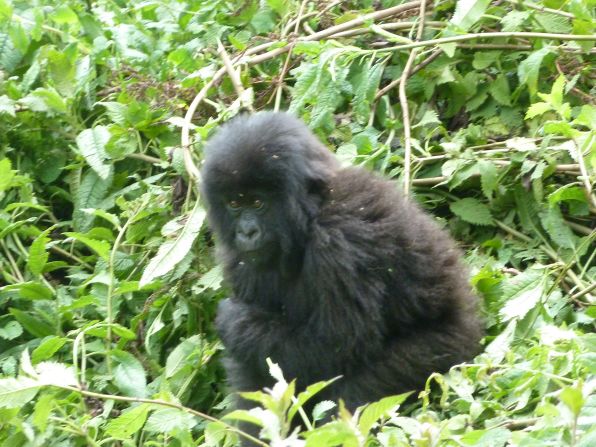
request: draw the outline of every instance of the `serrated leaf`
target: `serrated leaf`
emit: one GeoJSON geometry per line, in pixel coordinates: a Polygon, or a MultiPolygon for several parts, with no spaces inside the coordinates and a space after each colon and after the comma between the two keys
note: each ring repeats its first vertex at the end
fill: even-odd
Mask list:
{"type": "Polygon", "coordinates": [[[522,24],[530,17],[531,13],[529,10],[523,11],[511,10],[501,19],[502,29],[504,32],[519,31],[523,30],[522,24]]]}
{"type": "Polygon", "coordinates": [[[183,368],[189,365],[189,357],[194,351],[199,350],[203,344],[202,335],[194,335],[180,343],[169,355],[166,361],[165,370],[165,374],[167,378],[170,378],[183,368]]]}
{"type": "Polygon", "coordinates": [[[188,432],[191,428],[197,424],[194,416],[184,411],[173,408],[162,408],[152,412],[142,430],[155,433],[167,433],[176,430],[184,431],[188,432]]]}
{"type": "Polygon", "coordinates": [[[22,407],[33,399],[39,390],[40,385],[36,380],[26,377],[20,377],[18,378],[10,378],[0,379],[0,408],[18,408],[22,407]]]}
{"type": "Polygon", "coordinates": [[[335,402],[326,400],[317,403],[313,409],[312,414],[313,422],[319,421],[325,417],[328,413],[330,411],[337,406],[335,402]]]}
{"type": "Polygon", "coordinates": [[[480,175],[481,182],[481,186],[483,193],[489,200],[492,199],[493,194],[496,189],[498,185],[498,177],[497,168],[495,164],[486,160],[482,160],[477,163],[480,175]]]}
{"type": "Polygon", "coordinates": [[[105,146],[109,142],[111,135],[108,128],[104,126],[97,126],[91,129],[85,129],[76,137],[76,142],[80,152],[83,156],[90,167],[97,173],[99,177],[105,180],[111,175],[112,168],[111,164],[106,163],[108,156],[105,150],[105,146]]]}
{"type": "Polygon", "coordinates": [[[11,99],[7,96],[5,95],[1,95],[0,98],[0,115],[5,114],[14,117],[16,116],[16,112],[15,101],[11,99]]]}
{"type": "Polygon", "coordinates": [[[113,351],[112,354],[118,363],[114,370],[114,378],[116,384],[122,393],[127,396],[144,398],[147,394],[146,385],[146,373],[140,361],[130,353],[122,351],[113,351]]]}
{"type": "Polygon", "coordinates": [[[504,321],[508,321],[515,318],[521,319],[532,309],[536,306],[543,294],[544,288],[543,272],[538,270],[528,270],[504,282],[502,287],[504,304],[499,313],[504,321]]]}
{"type": "Polygon", "coordinates": [[[107,241],[93,239],[85,235],[75,232],[66,232],[63,234],[77,241],[82,243],[99,255],[102,258],[107,261],[109,260],[110,250],[110,245],[107,241]]]}
{"type": "Polygon", "coordinates": [[[561,247],[566,248],[574,248],[576,244],[576,238],[564,219],[559,208],[557,207],[549,207],[548,209],[539,213],[542,225],[552,240],[561,247]]]}
{"type": "Polygon", "coordinates": [[[482,16],[490,3],[490,0],[458,0],[456,6],[453,16],[450,21],[453,24],[466,31],[470,29],[482,16]]]}
{"type": "Polygon", "coordinates": [[[126,410],[118,417],[108,422],[106,429],[106,433],[114,438],[124,440],[128,439],[142,428],[152,407],[147,404],[141,404],[137,406],[126,410]]]}
{"type": "Polygon", "coordinates": [[[100,177],[93,170],[89,170],[84,176],[79,186],[75,191],[75,209],[73,213],[73,227],[78,232],[85,232],[90,230],[93,224],[94,216],[83,211],[83,209],[93,209],[100,208],[112,183],[112,176],[104,180],[100,177]]]}
{"type": "Polygon", "coordinates": [[[511,105],[511,93],[508,81],[506,76],[502,74],[499,74],[494,81],[490,84],[489,91],[491,95],[499,104],[509,106],[511,105]]]}
{"type": "Polygon", "coordinates": [[[45,339],[38,347],[33,350],[31,355],[31,359],[33,363],[38,363],[42,361],[46,360],[52,357],[69,339],[62,337],[52,336],[45,339]]]}
{"type": "Polygon", "coordinates": [[[193,292],[200,293],[208,289],[216,291],[220,289],[223,278],[223,265],[217,265],[209,271],[201,276],[201,277],[197,283],[193,285],[193,292]]]}
{"type": "Polygon", "coordinates": [[[186,255],[190,250],[194,241],[200,230],[206,215],[205,211],[197,201],[183,229],[175,240],[163,243],[155,257],[151,260],[143,273],[140,283],[140,288],[152,281],[156,278],[164,275],[172,270],[186,255]]]}
{"type": "Polygon", "coordinates": [[[100,102],[100,104],[106,108],[107,114],[113,122],[123,127],[127,127],[129,124],[127,118],[126,119],[127,106],[124,104],[116,102],[100,102]]]}
{"type": "Polygon", "coordinates": [[[22,326],[31,334],[35,337],[42,338],[54,334],[55,330],[51,325],[44,321],[24,311],[14,308],[10,308],[9,311],[22,326]]]}
{"type": "Polygon", "coordinates": [[[525,116],[525,119],[531,119],[535,117],[543,114],[551,110],[553,110],[552,109],[551,105],[545,102],[538,102],[533,104],[528,108],[528,109],[525,116]]]}
{"type": "Polygon", "coordinates": [[[12,320],[7,322],[2,326],[0,326],[0,337],[6,340],[10,340],[14,339],[18,337],[23,333],[23,329],[21,325],[16,321],[12,320]]]}
{"type": "Polygon", "coordinates": [[[53,228],[51,227],[41,233],[32,243],[30,247],[27,262],[27,266],[30,272],[35,275],[40,275],[43,271],[44,267],[48,260],[49,256],[48,252],[46,250],[46,245],[50,240],[47,236],[53,228]]]}
{"type": "Polygon", "coordinates": [[[400,395],[390,396],[382,399],[376,402],[367,405],[361,414],[358,425],[361,433],[365,435],[369,433],[371,429],[378,420],[385,416],[388,416],[402,404],[411,393],[405,393],[400,395]]]}
{"type": "Polygon", "coordinates": [[[537,82],[540,69],[543,59],[552,51],[546,47],[531,53],[524,61],[522,61],[518,67],[518,76],[521,83],[527,85],[531,95],[535,95],[537,91],[537,82]]]}
{"type": "Polygon", "coordinates": [[[494,225],[490,211],[487,205],[473,198],[464,198],[451,203],[450,206],[451,211],[456,215],[467,222],[478,225],[494,225]]]}
{"type": "Polygon", "coordinates": [[[580,414],[581,410],[585,403],[581,389],[578,387],[570,388],[572,387],[567,387],[562,390],[559,396],[561,400],[571,411],[573,415],[577,418],[580,414]]]}
{"type": "Polygon", "coordinates": [[[11,184],[15,174],[12,170],[12,165],[11,160],[7,158],[0,159],[0,192],[2,192],[9,188],[11,184]]]}

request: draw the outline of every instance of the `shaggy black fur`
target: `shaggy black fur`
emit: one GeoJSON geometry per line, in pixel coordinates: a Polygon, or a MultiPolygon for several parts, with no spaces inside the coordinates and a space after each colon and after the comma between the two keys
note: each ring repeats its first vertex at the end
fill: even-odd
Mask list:
{"type": "Polygon", "coordinates": [[[266,112],[237,117],[220,129],[207,145],[203,176],[204,195],[208,206],[210,224],[217,237],[219,252],[234,295],[220,302],[216,324],[227,351],[226,367],[230,383],[237,390],[254,390],[273,385],[265,360],[268,356],[281,367],[287,378],[297,378],[299,387],[325,379],[342,376],[327,392],[326,399],[342,398],[350,409],[391,394],[420,389],[431,372],[444,372],[456,364],[470,359],[478,352],[482,326],[477,313],[477,298],[472,294],[457,249],[449,236],[426,214],[399,192],[396,185],[361,168],[341,168],[333,155],[316,139],[303,123],[287,114],[266,112]],[[239,243],[239,222],[250,223],[251,250],[239,243]],[[266,205],[245,218],[242,214],[257,197],[266,205]],[[228,204],[240,207],[232,210],[228,204]]]}

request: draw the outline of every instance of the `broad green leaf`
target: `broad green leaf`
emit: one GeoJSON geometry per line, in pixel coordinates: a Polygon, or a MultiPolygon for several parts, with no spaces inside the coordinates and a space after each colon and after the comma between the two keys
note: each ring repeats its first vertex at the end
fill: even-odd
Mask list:
{"type": "Polygon", "coordinates": [[[9,311],[15,318],[25,329],[27,331],[35,337],[43,338],[47,336],[52,335],[56,332],[55,328],[48,323],[24,311],[14,308],[10,308],[9,311]]]}
{"type": "Polygon", "coordinates": [[[531,119],[535,117],[543,114],[551,110],[552,110],[552,108],[550,104],[546,102],[538,102],[533,104],[528,108],[528,109],[525,116],[525,119],[531,119]]]}
{"type": "Polygon", "coordinates": [[[500,73],[491,84],[489,88],[492,97],[499,103],[507,106],[511,105],[511,93],[508,81],[506,76],[500,73]]]}
{"type": "Polygon", "coordinates": [[[106,429],[107,434],[117,439],[126,440],[139,431],[143,426],[151,409],[151,406],[147,404],[141,404],[139,405],[128,409],[115,419],[108,422],[106,429]]]}
{"type": "Polygon", "coordinates": [[[32,351],[31,358],[32,362],[35,364],[48,359],[52,357],[68,340],[67,338],[55,336],[50,336],[42,341],[40,345],[32,351]]]}
{"type": "Polygon", "coordinates": [[[138,397],[142,398],[147,396],[146,383],[146,373],[140,361],[130,353],[118,350],[111,352],[118,364],[114,370],[114,378],[117,386],[124,395],[132,397],[138,397]]]}
{"type": "Polygon", "coordinates": [[[10,116],[15,117],[16,115],[15,101],[14,101],[7,96],[5,95],[0,95],[0,115],[5,114],[10,116]]]}
{"type": "Polygon", "coordinates": [[[455,11],[450,21],[455,25],[466,31],[470,29],[482,16],[490,3],[490,0],[458,0],[456,6],[455,11]]]}
{"type": "Polygon", "coordinates": [[[82,243],[92,250],[105,260],[109,260],[110,250],[110,245],[107,241],[93,239],[87,236],[80,233],[74,232],[65,232],[64,235],[82,243]]]}
{"type": "Polygon", "coordinates": [[[450,204],[450,208],[453,213],[462,219],[470,223],[478,225],[494,225],[490,211],[488,206],[474,198],[465,198],[455,201],[450,204]]]}
{"type": "Polygon", "coordinates": [[[465,433],[461,439],[464,445],[468,445],[476,447],[505,447],[511,436],[511,432],[504,428],[494,428],[490,429],[475,430],[465,433]]]}
{"type": "Polygon", "coordinates": [[[223,280],[223,265],[217,265],[209,271],[201,276],[199,280],[193,287],[193,292],[200,293],[208,289],[214,290],[215,291],[221,289],[221,284],[223,280]]]}
{"type": "Polygon", "coordinates": [[[0,160],[0,193],[6,190],[11,184],[14,177],[14,171],[12,171],[12,164],[9,158],[4,158],[0,160]]]}
{"type": "Polygon", "coordinates": [[[23,332],[23,328],[18,322],[13,320],[10,320],[0,326],[0,338],[7,340],[11,340],[16,338],[20,336],[23,332]]]}
{"type": "Polygon", "coordinates": [[[198,334],[190,337],[179,344],[169,355],[166,361],[165,370],[165,374],[167,378],[170,378],[183,368],[190,366],[189,361],[189,357],[196,351],[202,349],[203,343],[202,336],[198,334]]]}
{"type": "Polygon", "coordinates": [[[503,286],[503,296],[504,304],[499,313],[502,317],[503,321],[508,321],[515,318],[521,319],[532,309],[533,309],[542,297],[544,292],[544,275],[542,271],[538,270],[528,270],[506,281],[503,286]]]}
{"type": "Polygon", "coordinates": [[[541,223],[548,234],[555,243],[561,247],[566,248],[574,248],[576,244],[576,238],[564,219],[559,208],[557,207],[550,207],[540,213],[541,223]]]}
{"type": "Polygon", "coordinates": [[[159,249],[155,257],[151,260],[143,273],[140,282],[141,288],[156,278],[164,275],[172,270],[186,255],[189,251],[202,226],[206,213],[197,201],[184,227],[178,236],[173,240],[166,241],[159,249]]]}
{"type": "Polygon", "coordinates": [[[485,160],[481,160],[477,163],[479,171],[481,182],[481,186],[483,193],[489,200],[492,199],[493,194],[496,190],[498,185],[498,177],[497,168],[494,163],[485,160]]]}
{"type": "Polygon", "coordinates": [[[562,390],[559,396],[561,400],[571,411],[576,419],[579,415],[581,410],[585,403],[582,392],[581,387],[567,387],[562,390]]]}
{"type": "Polygon", "coordinates": [[[18,408],[22,407],[33,399],[39,390],[40,385],[36,380],[22,376],[17,378],[0,378],[0,408],[18,408]]]}
{"type": "Polygon", "coordinates": [[[366,406],[362,412],[360,418],[358,425],[361,433],[365,435],[369,433],[371,429],[377,421],[383,417],[390,416],[406,399],[411,393],[405,393],[400,395],[390,396],[382,399],[376,402],[371,403],[366,406]]]}
{"type": "Polygon", "coordinates": [[[47,236],[53,228],[51,227],[41,233],[32,243],[29,249],[29,253],[27,261],[27,266],[30,272],[35,275],[39,275],[42,273],[49,256],[48,252],[46,250],[46,245],[50,240],[47,236]]]}
{"type": "Polygon", "coordinates": [[[73,213],[73,223],[74,229],[78,232],[85,232],[91,229],[94,219],[94,215],[85,212],[84,209],[93,209],[100,208],[112,183],[112,176],[105,180],[100,177],[92,170],[88,170],[84,176],[78,188],[74,191],[75,201],[75,209],[73,213]]]}
{"type": "Polygon", "coordinates": [[[523,61],[519,64],[518,71],[518,76],[521,83],[527,85],[531,95],[535,95],[537,91],[537,84],[540,68],[543,60],[547,55],[551,53],[550,49],[545,47],[532,53],[523,61]]]}
{"type": "Polygon", "coordinates": [[[194,416],[184,411],[173,408],[160,408],[153,412],[149,417],[144,425],[143,429],[149,432],[156,433],[167,433],[175,430],[188,431],[192,429],[192,427],[196,425],[197,421],[194,416]]]}
{"type": "Polygon", "coordinates": [[[107,180],[111,174],[112,166],[106,162],[108,156],[105,150],[106,145],[110,139],[111,135],[107,127],[103,126],[98,126],[91,129],[85,129],[77,136],[76,141],[79,150],[89,165],[97,174],[102,180],[107,180]]]}

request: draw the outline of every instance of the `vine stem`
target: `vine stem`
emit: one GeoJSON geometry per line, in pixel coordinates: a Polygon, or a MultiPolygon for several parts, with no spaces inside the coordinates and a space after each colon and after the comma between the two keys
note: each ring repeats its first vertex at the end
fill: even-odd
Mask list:
{"type": "Polygon", "coordinates": [[[193,409],[173,402],[169,402],[162,400],[151,399],[131,397],[92,392],[71,386],[59,385],[50,385],[57,388],[78,393],[84,396],[105,400],[110,400],[134,403],[143,403],[168,407],[177,409],[191,414],[205,420],[212,422],[220,423],[225,426],[228,430],[236,433],[240,436],[254,443],[264,447],[268,447],[268,444],[246,433],[231,425],[205,413],[193,409]]]}

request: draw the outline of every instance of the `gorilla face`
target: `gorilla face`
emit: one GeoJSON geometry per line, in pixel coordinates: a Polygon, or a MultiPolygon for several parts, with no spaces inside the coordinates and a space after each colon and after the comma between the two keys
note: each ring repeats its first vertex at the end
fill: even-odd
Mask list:
{"type": "Polygon", "coordinates": [[[203,177],[202,190],[208,206],[210,225],[220,240],[220,247],[231,261],[247,261],[254,265],[265,266],[297,259],[308,236],[311,220],[317,215],[321,197],[326,191],[327,181],[338,166],[335,158],[299,121],[289,115],[262,113],[255,116],[238,116],[223,126],[205,147],[205,162],[202,169],[203,177]]]}

